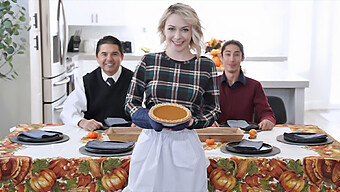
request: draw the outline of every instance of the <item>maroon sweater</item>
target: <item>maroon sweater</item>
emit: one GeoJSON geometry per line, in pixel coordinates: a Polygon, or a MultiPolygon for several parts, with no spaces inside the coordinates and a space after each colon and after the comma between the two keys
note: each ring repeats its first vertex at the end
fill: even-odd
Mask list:
{"type": "Polygon", "coordinates": [[[221,113],[217,121],[219,123],[224,123],[228,120],[244,120],[248,122],[254,122],[254,110],[258,111],[257,112],[258,118],[260,122],[265,119],[267,119],[275,124],[276,122],[274,114],[270,106],[269,105],[263,89],[261,83],[253,79],[244,76],[242,71],[238,80],[230,88],[227,82],[227,79],[224,73],[219,76],[220,101],[221,113]]]}

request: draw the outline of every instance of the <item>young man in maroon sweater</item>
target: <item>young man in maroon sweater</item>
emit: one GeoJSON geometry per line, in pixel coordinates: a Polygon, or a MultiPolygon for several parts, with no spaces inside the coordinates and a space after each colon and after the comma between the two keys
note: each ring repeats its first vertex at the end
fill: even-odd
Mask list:
{"type": "Polygon", "coordinates": [[[243,46],[239,41],[231,40],[223,44],[219,57],[225,67],[223,74],[219,76],[220,102],[221,113],[218,119],[214,124],[216,126],[220,125],[217,123],[224,123],[228,120],[244,120],[248,122],[253,122],[254,110],[256,110],[260,122],[258,127],[263,130],[272,130],[276,122],[274,114],[268,102],[261,84],[256,80],[246,77],[241,70],[241,63],[244,59],[244,53],[243,46]]]}

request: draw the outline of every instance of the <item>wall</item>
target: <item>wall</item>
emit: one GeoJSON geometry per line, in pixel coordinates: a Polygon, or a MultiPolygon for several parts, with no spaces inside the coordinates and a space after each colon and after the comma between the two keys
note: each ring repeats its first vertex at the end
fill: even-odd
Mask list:
{"type": "MultiPolygon", "coordinates": [[[[306,89],[306,109],[319,109],[340,108],[340,91],[337,87],[340,80],[339,72],[340,68],[338,64],[340,59],[336,56],[340,49],[340,44],[338,43],[340,30],[340,24],[336,18],[339,18],[340,1],[328,0],[302,0],[298,1],[290,0],[244,0],[240,1],[232,0],[225,1],[215,0],[208,1],[198,0],[183,0],[179,2],[187,3],[195,9],[201,20],[204,30],[204,35],[205,41],[209,41],[213,37],[223,40],[236,39],[242,42],[245,48],[245,52],[246,56],[279,56],[288,57],[288,63],[285,67],[292,73],[296,74],[310,81],[310,87],[306,89]]],[[[159,36],[157,32],[158,20],[166,8],[170,5],[177,2],[172,0],[162,1],[145,0],[141,1],[125,0],[124,5],[128,7],[129,12],[124,15],[133,37],[134,41],[135,53],[142,54],[140,48],[144,46],[152,48],[152,52],[162,50],[163,46],[159,44],[159,36]]],[[[112,28],[113,32],[119,39],[125,33],[118,28],[112,28]]],[[[97,32],[98,34],[101,30],[105,28],[98,28],[97,32]]],[[[285,74],[278,70],[281,75],[285,74]]]]}
{"type": "MultiPolygon", "coordinates": [[[[1,89],[0,98],[0,139],[4,138],[9,132],[9,128],[17,125],[20,123],[30,123],[30,109],[30,72],[29,53],[29,49],[27,49],[24,55],[18,55],[14,57],[13,64],[16,70],[19,75],[16,79],[11,81],[5,80],[0,79],[0,91],[1,89]]],[[[29,6],[27,0],[18,0],[19,3],[25,7],[29,6]]],[[[27,41],[29,37],[29,32],[25,32],[17,38],[24,37],[27,41]]]]}

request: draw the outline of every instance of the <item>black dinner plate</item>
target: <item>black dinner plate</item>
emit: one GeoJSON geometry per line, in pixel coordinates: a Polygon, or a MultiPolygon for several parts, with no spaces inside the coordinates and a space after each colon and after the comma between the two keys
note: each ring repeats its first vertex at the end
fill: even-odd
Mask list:
{"type": "Polygon", "coordinates": [[[310,143],[303,143],[293,142],[285,140],[283,135],[280,135],[276,137],[276,140],[280,142],[293,145],[308,146],[326,145],[327,144],[333,143],[333,141],[329,136],[325,142],[314,143],[316,142],[310,143]]]}
{"type": "Polygon", "coordinates": [[[322,134],[313,133],[301,132],[297,132],[295,133],[284,133],[283,136],[286,141],[294,142],[299,143],[317,143],[326,142],[328,138],[326,135],[322,134]],[[313,135],[317,135],[320,136],[312,139],[308,139],[310,138],[305,139],[304,136],[315,136],[313,135]],[[300,135],[301,137],[299,137],[300,135]],[[302,137],[302,139],[300,138],[302,137]],[[323,137],[320,137],[321,136],[323,137]]]}
{"type": "Polygon", "coordinates": [[[39,143],[50,142],[55,141],[62,140],[64,136],[63,133],[54,131],[47,131],[45,132],[56,133],[57,135],[49,137],[37,138],[35,138],[29,137],[23,134],[19,134],[17,137],[18,140],[21,141],[26,142],[39,143]]]}
{"type": "Polygon", "coordinates": [[[79,152],[84,155],[98,157],[114,157],[127,156],[132,154],[133,150],[132,148],[130,151],[129,151],[118,153],[96,153],[90,152],[85,149],[85,146],[83,146],[79,148],[79,152]]]}
{"type": "MultiPolygon", "coordinates": [[[[105,154],[110,154],[123,153],[129,151],[130,151],[134,148],[134,144],[129,147],[122,149],[115,149],[117,150],[109,149],[101,149],[89,148],[85,146],[84,147],[85,150],[92,153],[105,154]]],[[[116,141],[112,141],[110,142],[122,143],[124,142],[116,141]]]]}
{"type": "Polygon", "coordinates": [[[227,143],[225,146],[227,150],[235,153],[250,154],[259,154],[270,153],[272,151],[273,147],[272,145],[265,143],[263,143],[262,147],[258,150],[252,150],[239,148],[235,148],[233,147],[241,142],[229,142],[231,143],[227,143]]]}
{"type": "Polygon", "coordinates": [[[53,141],[41,142],[30,142],[22,141],[18,140],[18,136],[15,136],[11,138],[10,139],[11,142],[16,143],[27,145],[48,145],[52,144],[61,143],[68,141],[70,138],[69,136],[64,134],[62,139],[53,141]]]}

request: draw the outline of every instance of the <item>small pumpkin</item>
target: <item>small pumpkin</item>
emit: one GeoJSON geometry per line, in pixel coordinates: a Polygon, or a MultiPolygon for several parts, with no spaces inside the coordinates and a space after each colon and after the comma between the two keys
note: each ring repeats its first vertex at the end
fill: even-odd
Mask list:
{"type": "Polygon", "coordinates": [[[284,172],[283,172],[279,179],[280,184],[281,184],[285,191],[295,192],[299,192],[304,188],[305,182],[302,176],[298,176],[295,171],[289,170],[284,172]]]}
{"type": "Polygon", "coordinates": [[[212,60],[214,61],[216,67],[220,67],[224,65],[223,64],[220,60],[218,56],[216,55],[217,56],[213,56],[212,60]]]}
{"type": "Polygon", "coordinates": [[[31,187],[37,192],[44,192],[49,191],[52,189],[56,182],[57,178],[55,174],[52,170],[48,169],[42,169],[34,175],[32,177],[29,182],[31,187]]]}
{"type": "Polygon", "coordinates": [[[221,168],[217,168],[212,171],[209,178],[216,190],[217,189],[223,191],[229,191],[235,187],[236,183],[236,179],[230,172],[226,172],[225,169],[221,168]]]}
{"type": "Polygon", "coordinates": [[[205,143],[208,145],[214,145],[215,144],[215,140],[211,138],[207,138],[209,139],[206,139],[205,143]]]}
{"type": "Polygon", "coordinates": [[[128,174],[127,173],[123,168],[119,167],[116,167],[105,173],[101,180],[101,182],[104,188],[109,191],[116,191],[122,189],[123,187],[126,183],[128,178],[128,174]]]}

